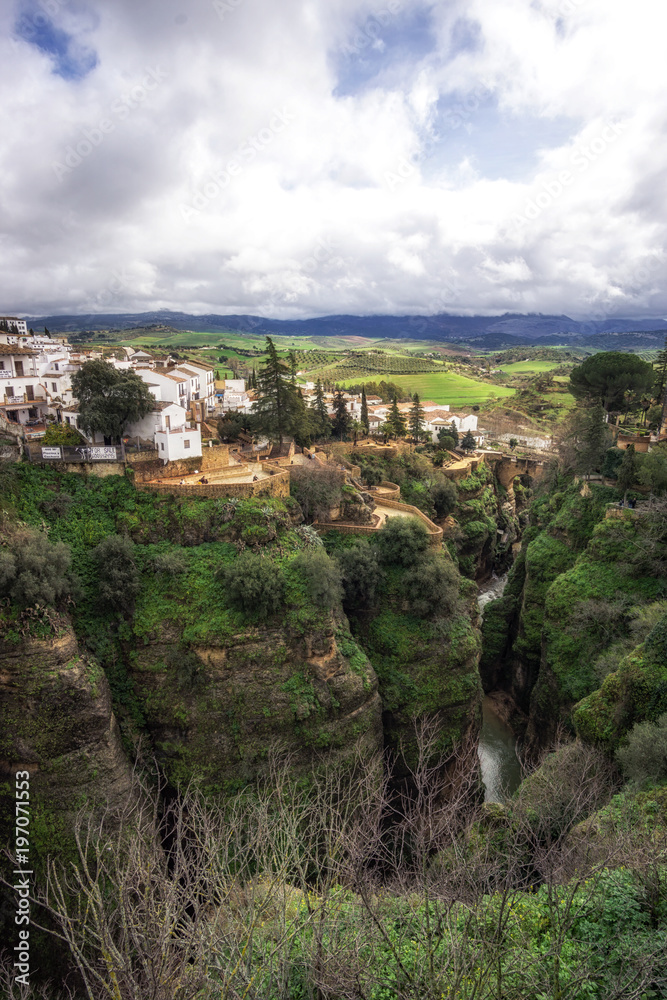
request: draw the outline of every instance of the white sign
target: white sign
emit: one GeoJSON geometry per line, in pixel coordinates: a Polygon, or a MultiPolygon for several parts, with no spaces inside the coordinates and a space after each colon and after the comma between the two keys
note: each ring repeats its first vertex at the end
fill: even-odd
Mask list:
{"type": "Polygon", "coordinates": [[[117,456],[115,447],[92,447],[87,449],[89,460],[115,460],[117,456]]]}
{"type": "Polygon", "coordinates": [[[42,459],[55,459],[60,460],[62,456],[61,449],[60,447],[41,447],[42,459]]]}

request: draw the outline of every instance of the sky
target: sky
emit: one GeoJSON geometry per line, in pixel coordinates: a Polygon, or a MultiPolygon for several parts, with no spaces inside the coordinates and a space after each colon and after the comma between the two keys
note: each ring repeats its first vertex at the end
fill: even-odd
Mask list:
{"type": "Polygon", "coordinates": [[[583,319],[667,316],[667,61],[664,56],[665,0],[238,0],[8,0],[0,6],[2,77],[0,164],[0,313],[17,315],[174,310],[195,313],[249,313],[281,319],[337,314],[452,314],[552,313],[583,319]]]}

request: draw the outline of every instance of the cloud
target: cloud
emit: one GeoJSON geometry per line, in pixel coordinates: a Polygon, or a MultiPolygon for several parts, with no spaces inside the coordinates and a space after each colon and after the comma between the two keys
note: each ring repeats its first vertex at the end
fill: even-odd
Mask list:
{"type": "Polygon", "coordinates": [[[660,46],[658,0],[505,0],[433,0],[423,3],[298,0],[133,1],[44,0],[0,12],[0,53],[11,87],[0,107],[0,204],[5,222],[0,250],[3,309],[27,313],[168,308],[197,312],[249,312],[288,318],[331,313],[543,311],[585,316],[610,310],[646,315],[665,314],[666,212],[663,196],[667,116],[662,105],[667,73],[660,46]]]}

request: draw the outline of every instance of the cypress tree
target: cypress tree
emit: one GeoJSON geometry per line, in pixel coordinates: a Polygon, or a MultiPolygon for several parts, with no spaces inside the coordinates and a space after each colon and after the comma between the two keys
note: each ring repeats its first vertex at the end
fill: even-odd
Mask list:
{"type": "Polygon", "coordinates": [[[317,428],[318,436],[328,437],[331,430],[331,424],[327,410],[323,387],[319,377],[316,383],[316,393],[313,408],[313,413],[317,428]]]}
{"type": "Polygon", "coordinates": [[[421,407],[418,392],[413,395],[413,405],[410,414],[410,432],[416,445],[423,434],[424,412],[421,407]]]}
{"type": "Polygon", "coordinates": [[[342,391],[338,390],[335,397],[334,406],[333,433],[342,441],[349,431],[350,423],[350,416],[347,410],[345,400],[342,395],[342,391]]]}
{"type": "Polygon", "coordinates": [[[364,429],[365,434],[368,435],[370,430],[366,394],[364,385],[362,385],[361,404],[361,423],[364,429]]]}

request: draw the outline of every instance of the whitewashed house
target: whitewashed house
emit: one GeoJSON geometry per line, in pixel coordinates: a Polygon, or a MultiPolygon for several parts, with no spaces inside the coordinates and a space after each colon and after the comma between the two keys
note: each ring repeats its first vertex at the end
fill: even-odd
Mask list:
{"type": "Polygon", "coordinates": [[[0,342],[0,410],[9,421],[22,425],[28,429],[35,428],[34,433],[38,433],[37,426],[44,430],[43,424],[47,410],[47,396],[40,379],[38,362],[39,351],[0,342]]]}

